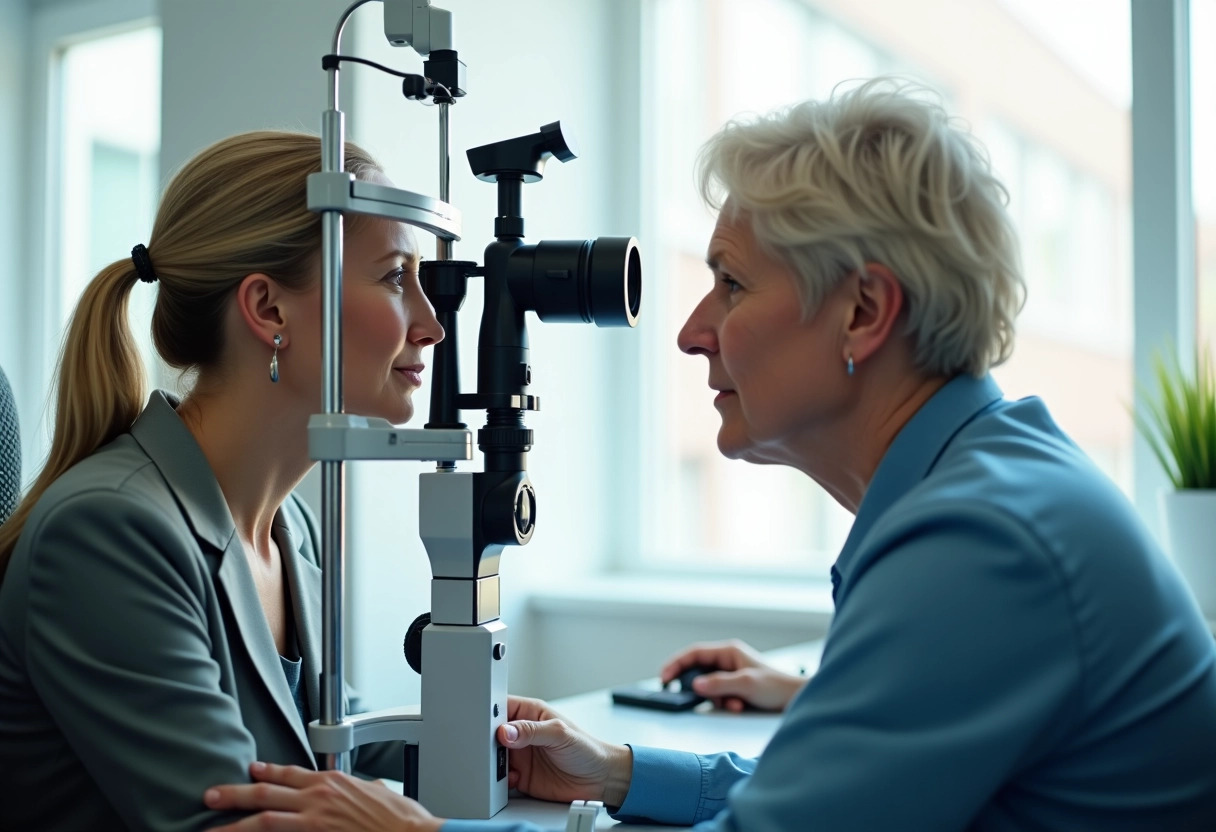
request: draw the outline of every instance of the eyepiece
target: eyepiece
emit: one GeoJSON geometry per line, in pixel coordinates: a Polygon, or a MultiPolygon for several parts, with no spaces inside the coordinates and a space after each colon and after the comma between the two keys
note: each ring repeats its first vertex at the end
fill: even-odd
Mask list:
{"type": "Polygon", "coordinates": [[[594,323],[602,327],[635,326],[640,312],[641,290],[641,259],[636,239],[603,237],[593,240],[565,241],[544,241],[534,245],[520,247],[512,253],[508,281],[517,304],[535,311],[542,321],[594,323]]]}

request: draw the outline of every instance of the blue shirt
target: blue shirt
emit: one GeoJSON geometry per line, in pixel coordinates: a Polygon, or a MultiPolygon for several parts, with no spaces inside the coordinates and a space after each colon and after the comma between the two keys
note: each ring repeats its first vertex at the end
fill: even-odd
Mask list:
{"type": "MultiPolygon", "coordinates": [[[[791,704],[767,749],[757,760],[635,747],[631,789],[615,817],[696,826],[702,832],[800,830],[1003,831],[1216,830],[1216,644],[1188,590],[1121,494],[1055,425],[1039,399],[1006,402],[991,378],[957,377],[938,391],[898,434],[873,477],[833,573],[835,610],[820,668],[791,704]]],[[[531,827],[463,821],[444,824],[445,832],[531,827]]]]}

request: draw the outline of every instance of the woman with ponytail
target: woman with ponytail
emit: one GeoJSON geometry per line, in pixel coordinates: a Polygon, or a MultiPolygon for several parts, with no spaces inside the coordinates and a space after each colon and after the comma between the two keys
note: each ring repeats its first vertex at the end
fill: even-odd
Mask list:
{"type": "MultiPolygon", "coordinates": [[[[319,712],[320,582],[317,521],[292,491],[310,469],[306,423],[321,399],[320,217],[306,209],[306,176],[320,169],[320,139],[302,134],[255,131],[206,148],[177,174],[163,196],[150,239],[96,275],[81,297],[66,336],[57,382],[54,436],[46,464],[0,535],[0,829],[205,829],[225,818],[200,802],[206,786],[242,779],[257,759],[315,767],[303,726],[319,712]],[[144,389],[144,373],[127,321],[128,298],[135,291],[157,291],[152,330],[159,356],[194,380],[184,398],[144,389]]],[[[348,411],[404,423],[412,414],[411,394],[419,382],[422,349],[444,337],[417,279],[417,248],[406,226],[379,218],[348,221],[344,259],[344,400],[348,411]]],[[[367,748],[355,766],[373,775],[402,777],[401,748],[367,748]]],[[[359,179],[386,182],[374,160],[349,144],[344,166],[359,179]]]]}

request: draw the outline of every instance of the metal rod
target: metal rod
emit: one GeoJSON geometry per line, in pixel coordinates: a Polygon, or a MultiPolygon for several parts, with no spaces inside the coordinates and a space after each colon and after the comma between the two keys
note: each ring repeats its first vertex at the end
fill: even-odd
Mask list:
{"type": "MultiPolygon", "coordinates": [[[[343,540],[344,536],[344,464],[340,461],[323,461],[322,466],[321,512],[322,518],[321,558],[323,607],[322,637],[321,710],[319,721],[326,725],[339,724],[343,718],[344,658],[343,654],[344,584],[343,540]]],[[[325,211],[322,217],[322,412],[328,415],[342,412],[342,351],[341,347],[343,230],[343,218],[339,211],[325,211]]],[[[340,172],[344,171],[344,118],[339,108],[339,75],[336,67],[328,71],[328,109],[322,116],[322,172],[340,172]]],[[[324,753],[318,762],[325,769],[351,772],[350,753],[324,753]]],[[[355,0],[343,14],[334,32],[332,52],[340,55],[341,38],[345,25],[355,9],[372,0],[355,0]]]]}
{"type": "MultiPolygon", "coordinates": [[[[349,19],[357,8],[374,0],[355,0],[343,13],[335,29],[331,50],[331,54],[340,54],[341,40],[344,28],[349,19]]],[[[328,109],[337,111],[339,99],[338,91],[337,68],[328,71],[329,90],[328,109]]]]}
{"type": "MultiPolygon", "coordinates": [[[[450,103],[439,103],[439,199],[445,203],[450,203],[450,146],[449,119],[450,103]]],[[[452,260],[452,242],[438,235],[436,243],[436,255],[438,260],[452,260]]]]}
{"type": "MultiPolygon", "coordinates": [[[[322,658],[320,723],[328,725],[339,724],[344,716],[342,712],[344,669],[342,645],[344,616],[343,601],[344,578],[342,552],[344,529],[344,467],[342,462],[322,462],[322,512],[324,517],[322,546],[323,554],[322,585],[323,607],[330,614],[323,616],[322,629],[323,644],[331,649],[323,650],[322,658]]],[[[350,753],[323,754],[322,766],[327,769],[350,772],[350,753]]]]}

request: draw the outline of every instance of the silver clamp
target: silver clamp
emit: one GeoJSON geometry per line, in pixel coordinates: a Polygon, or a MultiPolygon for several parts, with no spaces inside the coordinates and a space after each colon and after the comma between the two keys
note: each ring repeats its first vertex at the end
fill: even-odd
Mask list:
{"type": "Polygon", "coordinates": [[[343,213],[372,215],[405,222],[423,229],[443,239],[456,241],[460,239],[462,221],[460,211],[446,202],[406,190],[358,180],[349,172],[316,172],[307,177],[307,204],[310,211],[339,211],[343,213]]]}

